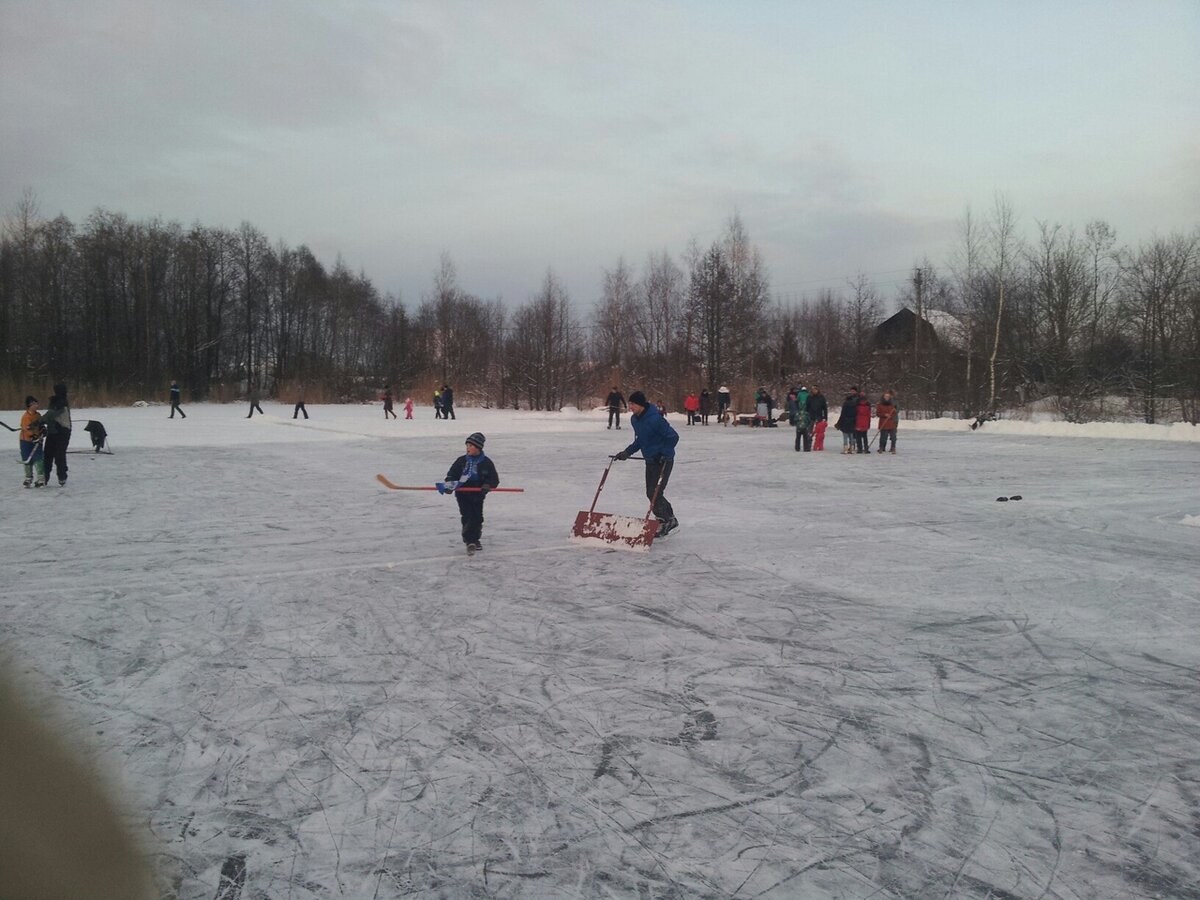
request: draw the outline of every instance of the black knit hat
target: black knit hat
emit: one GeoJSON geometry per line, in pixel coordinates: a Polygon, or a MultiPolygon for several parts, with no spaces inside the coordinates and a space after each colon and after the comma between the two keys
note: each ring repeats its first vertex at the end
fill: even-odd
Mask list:
{"type": "Polygon", "coordinates": [[[28,408],[31,403],[38,403],[37,398],[31,395],[27,395],[25,399],[25,407],[28,408]]]}
{"type": "Polygon", "coordinates": [[[645,407],[649,405],[643,392],[639,391],[633,391],[628,398],[628,403],[635,404],[645,407]]]}
{"type": "Polygon", "coordinates": [[[485,442],[485,437],[482,433],[476,432],[466,438],[466,443],[473,445],[482,450],[485,442]]]}

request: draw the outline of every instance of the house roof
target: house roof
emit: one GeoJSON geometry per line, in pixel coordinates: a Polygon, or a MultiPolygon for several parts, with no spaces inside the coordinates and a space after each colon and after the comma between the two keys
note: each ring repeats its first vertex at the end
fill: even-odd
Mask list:
{"type": "MultiPolygon", "coordinates": [[[[969,335],[967,323],[955,315],[945,310],[925,309],[922,318],[932,326],[940,341],[947,346],[960,350],[966,350],[969,345],[969,335]]],[[[916,316],[916,312],[904,306],[904,309],[916,316]]]]}

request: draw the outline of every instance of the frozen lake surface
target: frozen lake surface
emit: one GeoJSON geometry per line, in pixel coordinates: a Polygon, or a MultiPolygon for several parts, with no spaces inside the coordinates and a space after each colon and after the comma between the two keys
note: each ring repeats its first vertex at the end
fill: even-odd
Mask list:
{"type": "MultiPolygon", "coordinates": [[[[149,835],[164,893],[188,900],[217,897],[222,871],[240,873],[223,897],[293,898],[434,896],[1200,898],[1200,458],[1200,442],[1006,434],[1002,428],[919,430],[902,421],[897,456],[792,452],[790,431],[684,426],[669,493],[682,527],[645,554],[596,551],[565,540],[577,510],[587,509],[606,461],[633,433],[606,431],[602,415],[459,410],[458,421],[383,421],[379,407],[311,407],[312,420],[292,422],[289,407],[264,404],[269,416],[243,419],[244,406],[185,405],[189,418],[169,422],[164,408],[91,411],[109,429],[115,455],[72,454],[69,486],[23,491],[15,458],[4,489],[2,651],[58,698],[88,758],[113,771],[133,829],[149,835]],[[481,554],[464,554],[452,498],[384,489],[373,476],[431,486],[479,429],[505,485],[527,490],[488,498],[481,554]]],[[[644,514],[641,462],[616,463],[597,509],[644,514]]]]}

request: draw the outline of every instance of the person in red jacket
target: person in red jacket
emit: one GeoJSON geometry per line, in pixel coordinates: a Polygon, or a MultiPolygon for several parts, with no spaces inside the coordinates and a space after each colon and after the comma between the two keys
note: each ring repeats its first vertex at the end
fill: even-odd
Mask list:
{"type": "Polygon", "coordinates": [[[692,426],[699,417],[700,401],[693,391],[685,399],[684,404],[684,408],[687,415],[687,425],[692,426]]]}
{"type": "Polygon", "coordinates": [[[879,444],[878,453],[883,454],[890,438],[891,448],[890,453],[895,454],[896,434],[898,419],[898,408],[890,391],[885,391],[876,407],[876,414],[878,418],[879,438],[879,444]]]}
{"type": "Polygon", "coordinates": [[[855,433],[856,450],[858,454],[869,453],[868,436],[872,415],[871,405],[865,392],[860,392],[857,402],[854,427],[855,433]]]}

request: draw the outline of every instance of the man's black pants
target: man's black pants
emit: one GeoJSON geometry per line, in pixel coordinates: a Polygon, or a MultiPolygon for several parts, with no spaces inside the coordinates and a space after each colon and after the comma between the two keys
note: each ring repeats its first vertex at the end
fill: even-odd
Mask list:
{"type": "Polygon", "coordinates": [[[646,460],[646,495],[648,500],[653,500],[653,513],[658,520],[666,520],[673,517],[673,507],[664,495],[673,467],[674,458],[659,457],[646,460]],[[656,488],[658,489],[657,499],[654,499],[656,488]],[[659,486],[659,479],[661,475],[661,486],[659,486]]]}

